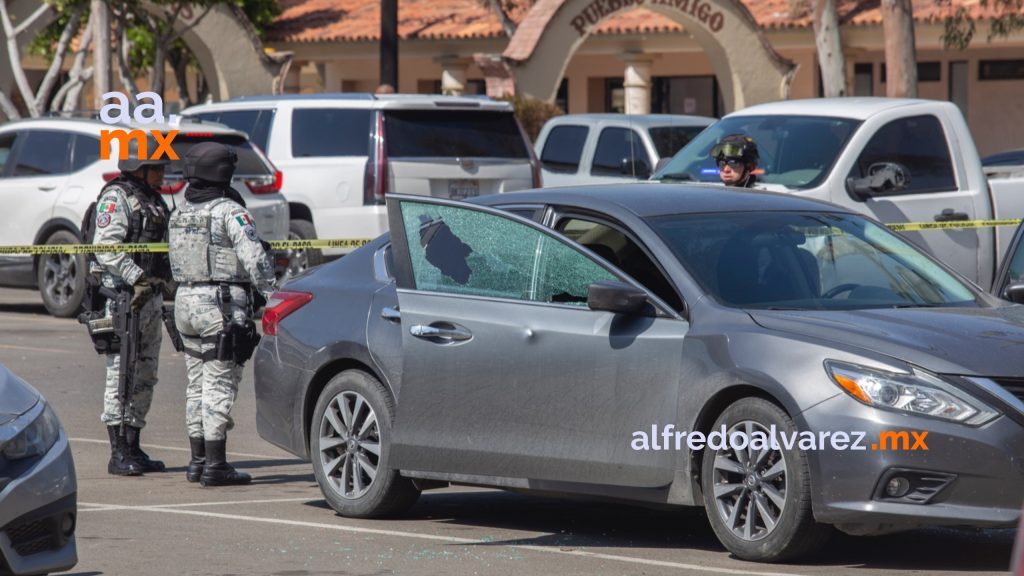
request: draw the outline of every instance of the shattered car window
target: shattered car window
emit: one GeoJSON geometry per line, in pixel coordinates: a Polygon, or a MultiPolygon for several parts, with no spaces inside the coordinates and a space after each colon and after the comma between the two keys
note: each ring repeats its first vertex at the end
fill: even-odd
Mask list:
{"type": "Polygon", "coordinates": [[[614,275],[581,253],[533,228],[502,217],[459,208],[407,202],[402,204],[402,214],[408,240],[416,286],[420,290],[541,302],[586,305],[587,286],[594,281],[616,279],[614,275]]]}

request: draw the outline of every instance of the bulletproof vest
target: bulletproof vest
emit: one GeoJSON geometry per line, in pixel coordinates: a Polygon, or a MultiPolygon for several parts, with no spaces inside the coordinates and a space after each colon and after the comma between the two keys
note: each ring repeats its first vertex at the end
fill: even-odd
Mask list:
{"type": "Polygon", "coordinates": [[[224,224],[216,226],[214,211],[217,206],[232,202],[224,198],[198,204],[188,203],[177,210],[171,215],[169,227],[169,248],[170,264],[174,280],[180,282],[246,282],[250,280],[248,274],[239,261],[224,224]]]}
{"type": "MultiPolygon", "coordinates": [[[[167,207],[158,195],[147,193],[141,185],[129,178],[122,176],[113,180],[104,187],[104,192],[107,187],[116,185],[126,192],[128,224],[128,231],[123,243],[157,243],[165,241],[169,216],[167,207]]],[[[133,255],[133,259],[146,275],[168,279],[170,273],[167,255],[158,253],[140,253],[133,255]]]]}

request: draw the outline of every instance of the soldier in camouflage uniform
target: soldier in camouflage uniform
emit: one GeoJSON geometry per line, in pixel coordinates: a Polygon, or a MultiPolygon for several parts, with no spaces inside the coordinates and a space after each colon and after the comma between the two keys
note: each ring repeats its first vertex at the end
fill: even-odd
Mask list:
{"type": "MultiPolygon", "coordinates": [[[[107,354],[104,405],[101,419],[107,426],[111,447],[111,458],[108,464],[108,473],[115,475],[131,476],[166,470],[164,463],[150,458],[140,447],[140,434],[149,410],[157,377],[158,358],[161,343],[162,295],[159,287],[171,280],[166,255],[147,253],[122,253],[97,253],[95,257],[102,270],[100,281],[106,287],[115,290],[133,290],[132,308],[140,315],[140,334],[129,336],[141,339],[140,353],[135,376],[132,400],[127,410],[123,436],[121,435],[122,407],[118,395],[120,359],[118,354],[107,354]]],[[[168,210],[155,187],[163,184],[166,159],[140,159],[138,141],[134,139],[129,142],[128,158],[119,161],[120,176],[105,185],[96,204],[94,244],[165,242],[167,236],[168,210]]],[[[155,140],[150,139],[147,145],[150,152],[156,149],[155,140]]],[[[106,303],[106,316],[111,316],[112,301],[106,303]]]]}
{"type": "Polygon", "coordinates": [[[241,197],[229,186],[238,156],[229,148],[218,143],[207,142],[196,145],[185,156],[185,172],[189,185],[185,195],[186,202],[173,213],[170,225],[170,260],[174,279],[179,282],[175,310],[176,324],[185,342],[188,383],[186,395],[186,427],[192,454],[186,477],[191,482],[199,481],[203,486],[241,485],[252,481],[248,474],[238,472],[226,462],[226,433],[234,426],[230,416],[243,369],[237,361],[218,359],[218,343],[229,322],[241,326],[252,320],[254,289],[265,299],[277,287],[273,267],[241,197]]]}

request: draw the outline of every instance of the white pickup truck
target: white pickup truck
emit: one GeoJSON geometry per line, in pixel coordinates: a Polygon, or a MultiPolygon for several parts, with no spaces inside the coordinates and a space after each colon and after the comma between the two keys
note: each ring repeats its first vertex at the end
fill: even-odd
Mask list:
{"type": "MultiPolygon", "coordinates": [[[[928,100],[874,98],[789,100],[750,107],[726,116],[700,134],[652,176],[652,180],[718,182],[718,168],[708,152],[724,135],[748,134],[757,142],[760,158],[757,175],[759,188],[794,193],[833,202],[866,213],[885,223],[1004,219],[1024,217],[1024,169],[995,169],[987,176],[962,114],[953,103],[928,100]]],[[[1013,236],[1014,226],[902,232],[948,265],[987,289],[992,283],[999,260],[1013,236]]]]}

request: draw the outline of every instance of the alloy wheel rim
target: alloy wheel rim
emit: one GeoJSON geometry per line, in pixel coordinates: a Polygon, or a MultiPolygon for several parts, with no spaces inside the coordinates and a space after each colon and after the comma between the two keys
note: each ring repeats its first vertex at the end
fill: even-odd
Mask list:
{"type": "Polygon", "coordinates": [[[769,440],[768,429],[760,423],[748,420],[737,423],[728,429],[727,433],[730,438],[735,431],[745,433],[749,443],[746,449],[735,450],[730,447],[715,453],[713,468],[713,486],[716,509],[720,519],[735,536],[746,541],[756,541],[765,538],[775,530],[785,509],[788,480],[786,460],[783,452],[770,446],[764,449],[754,449],[748,446],[754,432],[762,432],[769,440]]]}
{"type": "Polygon", "coordinates": [[[46,258],[43,264],[44,268],[44,288],[56,304],[61,306],[69,302],[74,292],[74,286],[78,271],[76,258],[71,255],[54,255],[46,258]]]}
{"type": "Polygon", "coordinates": [[[344,499],[357,499],[366,494],[372,486],[378,471],[381,453],[379,427],[375,412],[363,396],[353,391],[345,391],[333,398],[328,405],[320,424],[319,435],[319,458],[324,475],[333,490],[344,499]]]}
{"type": "MultiPolygon", "coordinates": [[[[309,267],[309,256],[307,250],[303,249],[288,249],[286,252],[289,262],[285,274],[285,278],[291,278],[304,271],[309,267]]],[[[293,233],[289,233],[289,240],[300,240],[304,239],[293,233]]]]}

